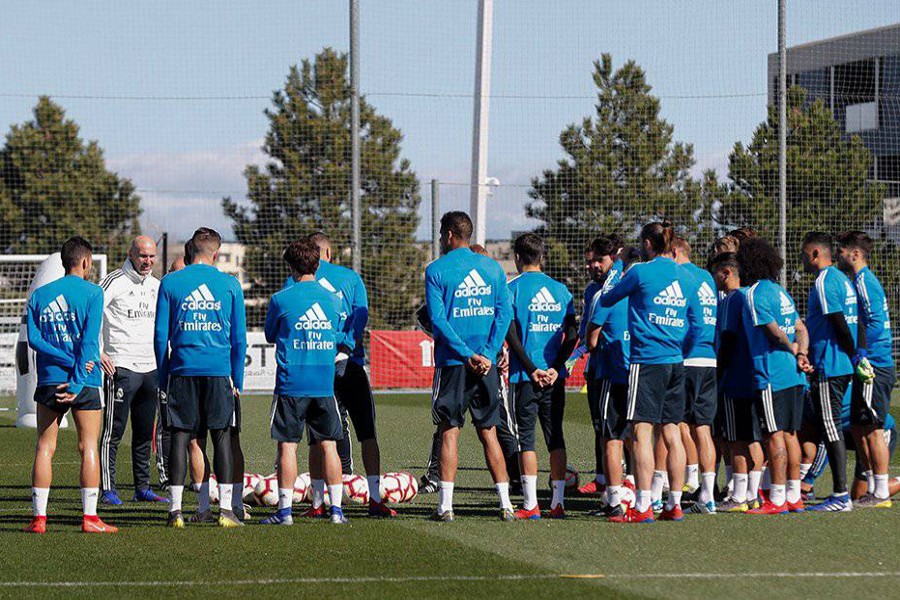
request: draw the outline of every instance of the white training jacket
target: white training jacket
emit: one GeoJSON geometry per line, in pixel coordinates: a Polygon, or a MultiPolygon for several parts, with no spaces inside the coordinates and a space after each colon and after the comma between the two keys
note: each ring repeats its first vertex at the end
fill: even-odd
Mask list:
{"type": "Polygon", "coordinates": [[[121,269],[111,272],[101,283],[104,293],[104,312],[102,335],[103,352],[111,358],[116,367],[120,367],[139,373],[147,373],[156,369],[153,343],[157,298],[160,282],[150,274],[142,276],[134,268],[130,259],[126,259],[121,269]]]}

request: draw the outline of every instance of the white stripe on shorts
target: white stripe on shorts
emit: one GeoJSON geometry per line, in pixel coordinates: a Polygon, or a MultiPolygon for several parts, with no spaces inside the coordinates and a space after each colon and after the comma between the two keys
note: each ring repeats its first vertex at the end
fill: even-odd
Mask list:
{"type": "Polygon", "coordinates": [[[629,376],[628,404],[627,413],[627,420],[633,420],[637,401],[640,364],[638,363],[633,363],[630,365],[629,376]]]}

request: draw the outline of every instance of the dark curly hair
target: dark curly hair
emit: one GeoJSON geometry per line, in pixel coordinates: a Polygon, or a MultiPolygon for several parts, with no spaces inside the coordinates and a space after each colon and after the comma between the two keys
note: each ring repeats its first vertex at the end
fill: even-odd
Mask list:
{"type": "Polygon", "coordinates": [[[783,267],[784,262],[777,250],[772,244],[763,238],[755,237],[742,242],[737,253],[737,260],[740,268],[741,280],[742,285],[751,285],[761,280],[767,279],[776,280],[783,267]]]}

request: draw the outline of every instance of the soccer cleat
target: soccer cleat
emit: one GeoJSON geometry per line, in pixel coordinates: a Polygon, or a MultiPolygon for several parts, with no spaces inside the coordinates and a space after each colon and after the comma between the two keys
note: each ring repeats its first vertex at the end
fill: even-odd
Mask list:
{"type": "Polygon", "coordinates": [[[853,502],[853,505],[857,507],[870,508],[889,508],[893,505],[890,497],[883,499],[879,499],[874,496],[874,494],[868,493],[853,502]]]}
{"type": "Polygon", "coordinates": [[[515,518],[522,520],[541,520],[541,513],[540,508],[537,504],[535,507],[531,509],[522,509],[515,511],[515,518]]]}
{"type": "Polygon", "coordinates": [[[564,508],[562,505],[558,505],[555,507],[551,508],[550,513],[550,519],[566,519],[566,513],[564,508]]]}
{"type": "Polygon", "coordinates": [[[780,505],[776,505],[767,500],[760,506],[760,507],[748,510],[746,514],[759,515],[768,515],[787,514],[789,509],[788,508],[787,503],[780,505]]]}
{"type": "Polygon", "coordinates": [[[752,500],[748,500],[747,504],[749,510],[759,509],[762,505],[762,504],[758,498],[752,500]]]}
{"type": "Polygon", "coordinates": [[[662,511],[658,517],[658,520],[663,521],[674,521],[679,522],[684,520],[684,514],[680,506],[681,505],[675,505],[672,509],[666,508],[662,511]]]}
{"type": "Polygon", "coordinates": [[[437,508],[430,516],[428,520],[439,522],[444,522],[446,523],[454,521],[454,515],[452,510],[448,510],[443,512],[439,512],[437,508]]]}
{"type": "Polygon", "coordinates": [[[717,512],[729,512],[734,513],[747,512],[749,509],[747,502],[740,502],[731,498],[729,498],[719,503],[717,507],[717,512]]]}
{"type": "Polygon", "coordinates": [[[346,517],[345,517],[341,508],[336,506],[331,506],[330,511],[330,522],[333,524],[346,524],[348,521],[346,517]]]}
{"type": "Polygon", "coordinates": [[[166,526],[172,528],[183,529],[185,526],[185,522],[181,511],[177,510],[169,512],[166,526]]]}
{"type": "Polygon", "coordinates": [[[100,500],[101,503],[113,506],[118,506],[123,504],[123,501],[119,497],[116,490],[107,490],[102,493],[100,500]]]}
{"type": "Polygon", "coordinates": [[[291,508],[283,508],[285,509],[280,509],[268,517],[261,520],[259,524],[266,525],[293,525],[293,520],[291,508]]]}
{"type": "Polygon", "coordinates": [[[613,516],[609,518],[609,522],[618,523],[652,523],[655,521],[652,509],[642,512],[638,512],[635,508],[630,508],[621,515],[613,516]]]}
{"type": "Polygon", "coordinates": [[[328,516],[325,510],[324,504],[317,507],[311,507],[301,514],[301,518],[327,518],[328,516]]]}
{"type": "Polygon", "coordinates": [[[660,512],[662,511],[664,506],[662,500],[660,500],[662,499],[651,502],[651,504],[650,509],[654,512],[660,512]]]}
{"type": "MultiPolygon", "coordinates": [[[[507,508],[503,508],[500,512],[500,520],[504,522],[511,522],[519,519],[516,514],[512,509],[507,508]]],[[[539,512],[537,517],[540,518],[539,512]]]]}
{"type": "Polygon", "coordinates": [[[189,518],[189,522],[194,523],[213,523],[217,521],[215,517],[210,510],[206,510],[202,512],[199,511],[193,514],[189,518]]]}
{"type": "Polygon", "coordinates": [[[84,533],[99,534],[110,533],[114,533],[118,532],[118,528],[111,525],[106,524],[96,515],[91,516],[83,515],[81,530],[84,533]]]}
{"type": "Polygon", "coordinates": [[[243,527],[244,523],[238,519],[236,515],[232,511],[228,510],[220,509],[217,523],[220,527],[227,528],[243,527]]]}
{"type": "Polygon", "coordinates": [[[848,493],[838,495],[832,495],[827,498],[820,504],[807,508],[807,511],[818,512],[848,512],[852,511],[852,501],[851,501],[848,493]]]}
{"type": "Polygon", "coordinates": [[[426,476],[422,476],[420,480],[419,485],[419,493],[429,494],[431,493],[435,493],[439,491],[439,482],[430,480],[426,476]]]}
{"type": "Polygon", "coordinates": [[[35,516],[29,525],[22,530],[26,533],[42,534],[46,533],[47,516],[35,516]]]}
{"type": "Polygon", "coordinates": [[[589,513],[590,516],[610,519],[614,517],[622,517],[625,511],[621,504],[614,505],[616,506],[604,505],[598,509],[589,513]]]}
{"type": "Polygon", "coordinates": [[[705,515],[716,514],[717,510],[715,502],[711,501],[704,503],[698,501],[698,502],[693,503],[687,512],[691,514],[703,514],[705,515]]]}
{"type": "Polygon", "coordinates": [[[892,508],[892,499],[889,497],[884,499],[876,499],[876,503],[872,506],[875,508],[892,508]]]}
{"type": "Polygon", "coordinates": [[[391,518],[396,517],[397,513],[392,509],[386,505],[384,501],[380,502],[376,502],[370,499],[368,509],[368,515],[372,517],[385,518],[391,518]]]}
{"type": "Polygon", "coordinates": [[[604,492],[607,486],[600,484],[595,480],[593,480],[578,488],[577,492],[582,495],[596,495],[600,494],[604,492]]]}
{"type": "Polygon", "coordinates": [[[136,490],[133,499],[134,502],[142,502],[161,503],[168,504],[170,500],[159,495],[148,489],[141,490],[136,490]]]}
{"type": "Polygon", "coordinates": [[[805,512],[806,508],[802,498],[795,502],[786,502],[789,512],[796,513],[805,512]]]}

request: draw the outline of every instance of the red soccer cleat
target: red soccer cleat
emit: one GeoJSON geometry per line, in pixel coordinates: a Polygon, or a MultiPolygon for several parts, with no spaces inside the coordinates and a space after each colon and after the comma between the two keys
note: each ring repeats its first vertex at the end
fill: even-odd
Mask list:
{"type": "Polygon", "coordinates": [[[562,505],[558,505],[550,509],[550,515],[549,515],[551,519],[566,519],[566,513],[564,508],[562,505]]]}
{"type": "Polygon", "coordinates": [[[318,507],[311,507],[301,514],[301,518],[326,518],[329,516],[325,509],[324,504],[323,504],[318,507]]]}
{"type": "Polygon", "coordinates": [[[764,515],[787,514],[789,509],[787,503],[780,505],[775,505],[767,500],[758,508],[749,510],[745,514],[764,515]]]}
{"type": "Polygon", "coordinates": [[[654,514],[652,508],[648,508],[645,512],[638,512],[636,509],[630,508],[621,515],[610,517],[607,521],[615,523],[654,523],[654,514]]]}
{"type": "Polygon", "coordinates": [[[369,516],[383,518],[391,518],[396,517],[397,513],[383,502],[376,502],[370,499],[369,503],[368,512],[369,516]]]}
{"type": "Polygon", "coordinates": [[[601,484],[597,484],[596,480],[593,480],[578,488],[577,492],[582,495],[597,495],[602,494],[605,490],[606,486],[601,484]]]}
{"type": "Polygon", "coordinates": [[[104,523],[98,516],[88,516],[83,516],[82,527],[81,529],[83,533],[93,533],[97,534],[110,533],[114,533],[118,532],[118,528],[104,523]]]}
{"type": "Polygon", "coordinates": [[[46,533],[47,516],[35,516],[31,522],[23,531],[27,533],[42,534],[46,533]]]}
{"type": "Polygon", "coordinates": [[[539,505],[535,505],[535,507],[531,509],[520,509],[515,511],[515,515],[516,519],[525,520],[541,520],[541,513],[539,505]]]}
{"type": "Polygon", "coordinates": [[[680,505],[675,505],[672,509],[666,508],[662,511],[658,517],[658,520],[663,521],[683,521],[684,515],[680,505]]]}
{"type": "Polygon", "coordinates": [[[803,512],[806,510],[804,502],[803,502],[802,498],[795,503],[787,502],[786,505],[789,511],[795,513],[803,512]]]}

